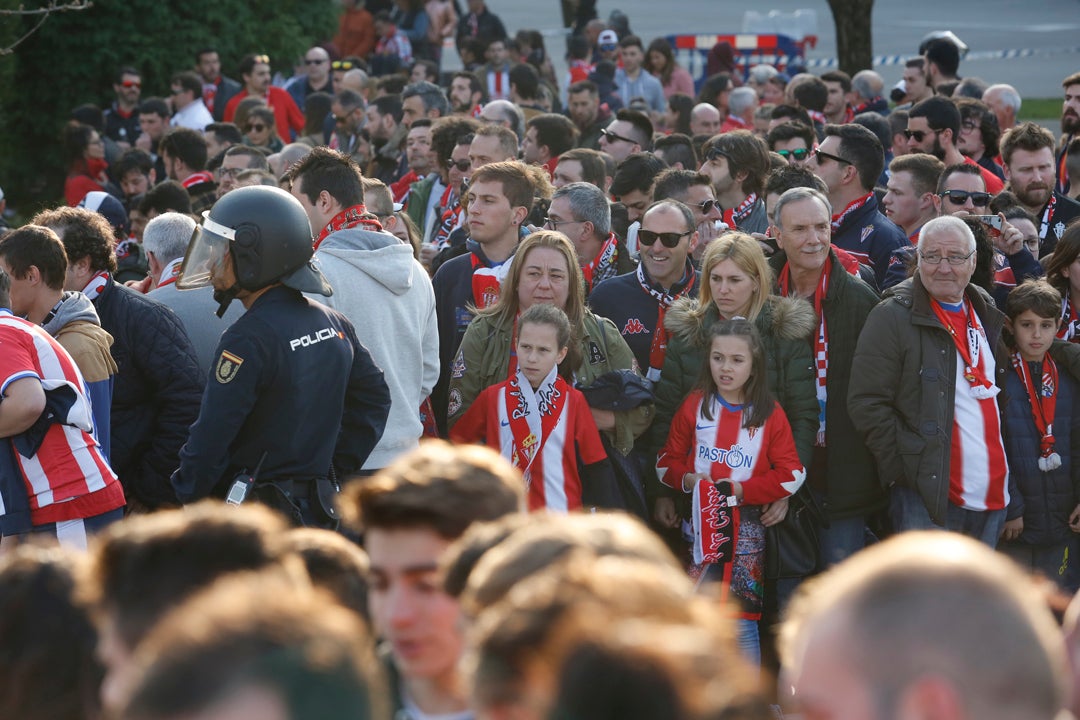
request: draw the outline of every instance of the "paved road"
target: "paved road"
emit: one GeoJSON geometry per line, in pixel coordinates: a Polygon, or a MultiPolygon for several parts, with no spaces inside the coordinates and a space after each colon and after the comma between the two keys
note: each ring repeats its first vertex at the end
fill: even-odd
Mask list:
{"type": "MultiPolygon", "coordinates": [[[[1062,92],[1060,80],[1080,68],[1080,0],[877,0],[873,18],[875,56],[914,54],[923,35],[935,29],[950,29],[968,44],[973,54],[1024,48],[1037,49],[1042,53],[1059,48],[1073,51],[1006,60],[973,60],[961,64],[961,74],[982,77],[990,82],[1010,82],[1026,97],[1059,97],[1062,92]]],[[[632,29],[647,42],[656,36],[700,32],[728,33],[741,31],[746,9],[764,13],[773,9],[790,13],[803,8],[816,11],[819,42],[809,58],[835,57],[835,36],[830,9],[824,0],[765,0],[761,3],[744,0],[598,0],[598,13],[605,18],[616,7],[629,15],[632,29]]],[[[510,33],[522,28],[536,28],[548,34],[549,52],[556,59],[565,51],[557,36],[562,20],[557,0],[487,0],[490,7],[502,17],[510,33]]],[[[901,75],[900,65],[877,67],[890,87],[901,75]]]]}

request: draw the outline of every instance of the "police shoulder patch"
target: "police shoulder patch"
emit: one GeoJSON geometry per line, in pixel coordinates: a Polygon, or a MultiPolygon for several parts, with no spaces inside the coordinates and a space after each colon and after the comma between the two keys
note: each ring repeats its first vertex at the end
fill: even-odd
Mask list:
{"type": "Polygon", "coordinates": [[[238,356],[227,351],[222,351],[215,369],[215,378],[221,384],[226,384],[235,378],[244,360],[238,356]]]}

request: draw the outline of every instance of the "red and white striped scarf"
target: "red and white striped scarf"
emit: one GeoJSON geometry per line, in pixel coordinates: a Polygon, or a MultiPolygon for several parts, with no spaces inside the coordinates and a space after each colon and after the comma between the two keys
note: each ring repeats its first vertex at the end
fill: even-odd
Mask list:
{"type": "Polygon", "coordinates": [[[985,354],[980,350],[984,344],[989,349],[989,342],[979,319],[968,302],[964,302],[960,312],[947,311],[938,301],[932,300],[931,304],[934,314],[950,335],[959,354],[964,363],[963,377],[968,382],[971,396],[978,400],[987,400],[995,397],[1001,390],[988,378],[985,354]]]}
{"type": "Polygon", "coordinates": [[[486,265],[475,253],[471,253],[473,303],[478,310],[482,310],[491,306],[498,300],[501,290],[501,286],[507,276],[512,263],[510,259],[498,265],[486,265]]]}
{"type": "Polygon", "coordinates": [[[591,292],[597,282],[616,276],[618,253],[618,239],[612,231],[605,241],[597,254],[582,270],[585,280],[587,292],[591,292]]]}
{"type": "Polygon", "coordinates": [[[199,171],[194,173],[193,173],[181,182],[182,186],[187,189],[199,184],[213,182],[213,175],[206,171],[199,171]]]}
{"type": "Polygon", "coordinates": [[[109,277],[108,273],[104,271],[100,271],[93,276],[82,291],[91,301],[95,300],[106,286],[109,277]]]}
{"type": "Polygon", "coordinates": [[[178,258],[167,264],[158,279],[156,287],[161,288],[175,283],[183,263],[184,258],[178,258]]]}
{"type": "Polygon", "coordinates": [[[1057,390],[1059,386],[1059,378],[1056,364],[1048,354],[1044,358],[1042,364],[1043,373],[1039,388],[1036,388],[1027,363],[1023,359],[1019,352],[1013,354],[1012,363],[1025,388],[1032,412],[1033,422],[1040,436],[1040,456],[1038,460],[1038,467],[1045,472],[1060,468],[1062,458],[1054,450],[1055,439],[1053,433],[1053,425],[1056,409],[1057,390]]]}
{"type": "MultiPolygon", "coordinates": [[[[519,368],[506,384],[504,395],[506,417],[500,418],[500,425],[504,427],[508,425],[513,439],[509,454],[510,462],[521,471],[525,479],[528,496],[538,492],[543,488],[532,488],[534,478],[544,485],[544,472],[543,449],[563,415],[569,391],[566,381],[559,375],[556,365],[535,391],[519,368]]],[[[558,456],[552,456],[550,460],[561,465],[561,448],[558,456]]]]}
{"type": "Polygon", "coordinates": [[[687,260],[684,272],[684,278],[688,277],[685,286],[675,294],[653,287],[645,276],[644,263],[639,263],[636,270],[636,275],[641,289],[655,299],[658,305],[658,315],[649,357],[649,367],[646,373],[646,378],[654,383],[659,381],[666,354],[667,344],[669,335],[664,323],[666,311],[678,298],[690,295],[696,286],[695,275],[692,264],[687,260]]]}
{"type": "Polygon", "coordinates": [[[873,195],[873,191],[863,196],[854,200],[846,206],[844,210],[839,214],[832,217],[832,233],[834,237],[839,231],[845,219],[852,213],[864,206],[870,199],[873,195]]]}
{"type": "Polygon", "coordinates": [[[343,210],[333,217],[320,232],[314,243],[314,250],[318,248],[328,235],[338,231],[359,227],[374,232],[381,232],[383,228],[377,217],[368,211],[363,204],[357,204],[343,210]]]}
{"type": "Polygon", "coordinates": [[[1058,338],[1069,342],[1080,343],[1080,314],[1071,300],[1068,290],[1062,300],[1061,323],[1057,335],[1058,338]]]}
{"type": "Polygon", "coordinates": [[[737,207],[725,211],[723,221],[727,224],[729,228],[736,227],[739,223],[747,218],[751,214],[758,199],[757,193],[750,193],[737,207]]]}

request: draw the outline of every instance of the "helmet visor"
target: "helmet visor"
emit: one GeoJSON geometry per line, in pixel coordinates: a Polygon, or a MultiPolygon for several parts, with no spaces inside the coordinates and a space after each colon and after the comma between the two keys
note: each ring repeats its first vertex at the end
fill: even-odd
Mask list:
{"type": "Polygon", "coordinates": [[[178,290],[187,290],[211,286],[214,276],[221,276],[222,266],[229,251],[229,244],[235,235],[235,231],[213,221],[205,212],[202,226],[196,227],[189,242],[176,283],[178,290]]]}

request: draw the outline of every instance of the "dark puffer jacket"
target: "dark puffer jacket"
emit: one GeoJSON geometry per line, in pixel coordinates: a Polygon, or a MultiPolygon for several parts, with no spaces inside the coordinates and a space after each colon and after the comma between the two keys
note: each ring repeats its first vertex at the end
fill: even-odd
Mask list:
{"type": "Polygon", "coordinates": [[[1005,378],[1005,388],[1009,398],[1005,405],[1004,436],[1010,473],[1009,478],[1010,502],[1007,513],[1008,520],[1023,517],[1025,527],[1019,541],[1030,545],[1050,545],[1069,541],[1074,536],[1068,525],[1069,515],[1080,500],[1080,355],[1080,345],[1055,340],[1049,353],[1058,367],[1057,398],[1053,423],[1056,449],[1062,460],[1062,466],[1050,472],[1042,472],[1036,464],[1040,454],[1040,437],[1033,420],[1031,404],[1025,387],[1016,371],[1010,366],[1005,378]]]}
{"type": "Polygon", "coordinates": [[[111,350],[118,367],[113,394],[111,421],[111,465],[121,481],[126,495],[151,508],[177,502],[170,481],[171,474],[179,465],[178,454],[188,435],[188,429],[198,416],[204,383],[195,351],[177,316],[167,307],[110,280],[94,302],[103,328],[115,338],[111,350]]]}
{"type": "MultiPolygon", "coordinates": [[[[818,425],[818,405],[815,386],[815,373],[808,339],[817,326],[813,308],[805,300],[771,296],[754,322],[763,342],[766,359],[769,388],[787,415],[800,459],[807,468],[810,463],[818,425]]],[[[714,303],[702,316],[695,314],[697,299],[681,298],[665,314],[665,326],[671,333],[660,380],[655,389],[656,415],[641,449],[654,457],[666,440],[673,416],[697,382],[704,359],[708,333],[720,317],[714,303]]],[[[670,495],[654,476],[655,484],[648,490],[655,495],[670,495]]]]}

